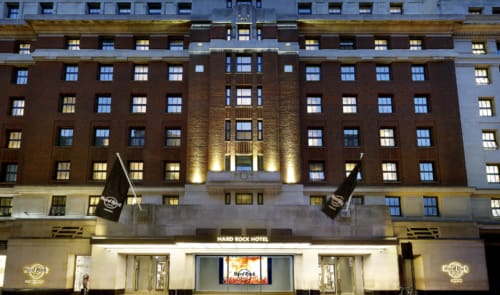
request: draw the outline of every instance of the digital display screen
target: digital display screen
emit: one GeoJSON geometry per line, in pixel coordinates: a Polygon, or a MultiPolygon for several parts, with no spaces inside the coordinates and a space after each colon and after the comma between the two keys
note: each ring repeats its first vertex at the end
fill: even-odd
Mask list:
{"type": "Polygon", "coordinates": [[[222,258],[222,282],[225,284],[254,285],[270,284],[270,266],[268,262],[270,263],[270,258],[263,256],[226,256],[222,258]]]}

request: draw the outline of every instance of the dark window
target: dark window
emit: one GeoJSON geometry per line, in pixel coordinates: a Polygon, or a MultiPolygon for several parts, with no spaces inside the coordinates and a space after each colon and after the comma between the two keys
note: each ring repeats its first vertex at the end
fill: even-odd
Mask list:
{"type": "Polygon", "coordinates": [[[191,14],[191,10],[192,8],[191,3],[187,3],[186,2],[182,3],[178,3],[178,14],[183,15],[187,15],[191,14]]]}
{"type": "Polygon", "coordinates": [[[18,164],[16,163],[6,163],[2,165],[2,179],[4,182],[8,182],[15,183],[17,179],[18,164]]]}
{"type": "Polygon", "coordinates": [[[310,3],[298,3],[298,14],[311,14],[312,12],[312,4],[310,3]]]}
{"type": "Polygon", "coordinates": [[[42,2],[41,4],[40,2],[41,14],[52,14],[54,13],[53,4],[52,2],[42,2]]]}
{"type": "Polygon", "coordinates": [[[165,131],[165,145],[168,147],[177,147],[181,146],[181,129],[177,128],[167,128],[165,131]]]}
{"type": "Polygon", "coordinates": [[[52,199],[50,211],[50,216],[63,216],[65,215],[66,203],[66,196],[53,196],[52,199]]]}
{"type": "Polygon", "coordinates": [[[60,128],[59,131],[58,146],[72,146],[73,142],[73,128],[60,128]]]}
{"type": "Polygon", "coordinates": [[[20,16],[19,3],[7,3],[7,18],[12,19],[18,19],[20,16]]]}
{"type": "Polygon", "coordinates": [[[131,13],[131,3],[127,2],[119,2],[121,3],[117,3],[118,14],[121,15],[130,15],[131,13]]]}
{"type": "Polygon", "coordinates": [[[100,3],[93,2],[91,3],[87,3],[87,14],[94,15],[101,14],[101,8],[100,3]]]}
{"type": "Polygon", "coordinates": [[[347,147],[359,147],[360,143],[359,138],[359,129],[357,128],[344,128],[344,146],[347,147]]]}
{"type": "Polygon", "coordinates": [[[162,11],[161,3],[157,2],[152,2],[154,3],[148,3],[148,14],[151,15],[160,15],[162,11]]]}
{"type": "Polygon", "coordinates": [[[132,128],[130,129],[129,138],[129,146],[140,147],[144,146],[145,142],[145,129],[143,128],[132,128]]]}
{"type": "Polygon", "coordinates": [[[109,146],[109,138],[110,132],[109,128],[95,128],[94,131],[94,146],[103,147],[109,146]]]}
{"type": "Polygon", "coordinates": [[[8,217],[12,215],[12,197],[3,197],[1,198],[0,199],[0,216],[3,217],[8,217]]]}
{"type": "Polygon", "coordinates": [[[390,215],[393,216],[401,216],[401,211],[400,198],[398,197],[385,197],[385,201],[386,205],[389,209],[390,215]]]}

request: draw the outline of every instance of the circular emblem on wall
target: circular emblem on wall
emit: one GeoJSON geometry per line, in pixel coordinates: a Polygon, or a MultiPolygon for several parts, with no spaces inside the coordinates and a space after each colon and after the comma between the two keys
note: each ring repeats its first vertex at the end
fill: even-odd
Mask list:
{"type": "Polygon", "coordinates": [[[23,273],[27,275],[31,279],[25,280],[25,283],[32,284],[40,284],[44,283],[43,277],[49,273],[49,268],[46,266],[39,263],[33,263],[33,264],[25,266],[24,265],[23,272],[23,273]]]}
{"type": "Polygon", "coordinates": [[[469,266],[461,263],[457,261],[453,261],[446,265],[442,265],[442,271],[446,273],[450,276],[450,282],[453,283],[462,283],[464,275],[469,273],[469,266]]]}

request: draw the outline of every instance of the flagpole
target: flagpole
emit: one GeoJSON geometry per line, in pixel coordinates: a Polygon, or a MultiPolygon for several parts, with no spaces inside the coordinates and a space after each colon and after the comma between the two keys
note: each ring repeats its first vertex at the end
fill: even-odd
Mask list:
{"type": "MultiPolygon", "coordinates": [[[[352,198],[352,193],[349,197],[345,207],[343,210],[344,212],[348,212],[349,210],[352,198]]],[[[360,156],[359,161],[361,161],[364,155],[364,153],[361,153],[360,156]]]]}
{"type": "Polygon", "coordinates": [[[138,200],[137,196],[130,179],[128,175],[128,173],[121,158],[119,153],[117,151],[116,155],[122,168],[128,182],[130,188],[133,194],[135,203],[137,204],[140,210],[142,210],[142,208],[138,200]]]}

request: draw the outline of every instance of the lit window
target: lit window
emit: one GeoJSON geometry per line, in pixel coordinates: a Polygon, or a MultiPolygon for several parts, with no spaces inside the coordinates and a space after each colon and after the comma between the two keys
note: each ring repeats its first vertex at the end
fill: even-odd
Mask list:
{"type": "Polygon", "coordinates": [[[96,15],[101,14],[101,8],[100,3],[94,2],[90,3],[87,3],[87,14],[92,15],[96,15]]]}
{"type": "Polygon", "coordinates": [[[17,68],[19,69],[15,69],[15,84],[22,85],[27,84],[28,82],[28,69],[26,68],[17,68]]]}
{"type": "Polygon", "coordinates": [[[430,113],[428,98],[427,96],[415,96],[414,99],[414,105],[415,113],[430,113]]]}
{"type": "Polygon", "coordinates": [[[255,57],[257,58],[257,69],[256,69],[258,73],[262,73],[263,59],[263,58],[261,54],[259,54],[255,57]]]}
{"type": "Polygon", "coordinates": [[[107,39],[102,39],[100,42],[100,48],[101,50],[110,51],[115,49],[114,42],[114,40],[109,38],[105,38],[107,39]]]}
{"type": "Polygon", "coordinates": [[[262,120],[258,120],[257,123],[257,139],[258,141],[262,141],[264,139],[263,136],[264,138],[264,134],[263,121],[262,120]]]}
{"type": "Polygon", "coordinates": [[[374,42],[374,49],[377,50],[388,50],[388,40],[386,39],[376,39],[374,42]]]}
{"type": "Polygon", "coordinates": [[[496,137],[496,133],[495,131],[487,130],[483,130],[482,133],[482,141],[483,149],[488,150],[494,150],[498,149],[498,146],[496,137]]]}
{"type": "Polygon", "coordinates": [[[320,48],[320,43],[318,39],[306,39],[305,42],[305,50],[319,50],[320,48]]]}
{"type": "Polygon", "coordinates": [[[149,50],[149,40],[147,39],[137,39],[135,45],[135,50],[141,51],[145,51],[149,50]]]}
{"type": "Polygon", "coordinates": [[[357,113],[357,97],[353,96],[343,96],[342,99],[342,109],[343,113],[347,114],[348,113],[357,113]]]}
{"type": "Polygon", "coordinates": [[[239,72],[251,72],[252,70],[252,57],[250,56],[244,55],[246,56],[237,56],[236,59],[236,71],[239,72]]]}
{"type": "Polygon", "coordinates": [[[355,65],[342,65],[341,68],[341,80],[344,81],[355,81],[356,77],[355,65]]]}
{"type": "Polygon", "coordinates": [[[4,182],[12,182],[12,183],[16,182],[17,178],[18,164],[16,163],[7,163],[3,165],[2,177],[4,182]]]}
{"type": "Polygon", "coordinates": [[[96,99],[96,112],[99,113],[111,113],[111,104],[112,100],[111,96],[97,96],[96,99]]]}
{"type": "Polygon", "coordinates": [[[135,196],[133,195],[128,195],[127,194],[126,205],[135,205],[142,202],[142,196],[140,195],[135,196]]]}
{"type": "Polygon", "coordinates": [[[65,81],[77,81],[78,79],[78,65],[65,65],[65,81]]]}
{"type": "Polygon", "coordinates": [[[257,35],[256,33],[257,37],[257,40],[262,40],[263,38],[263,29],[261,27],[257,27],[256,31],[257,35]]]}
{"type": "Polygon", "coordinates": [[[7,3],[7,18],[12,19],[18,19],[20,16],[19,3],[7,3]]]}
{"type": "Polygon", "coordinates": [[[492,198],[490,202],[492,216],[496,217],[500,217],[500,199],[494,198],[492,198]]]}
{"type": "Polygon", "coordinates": [[[309,204],[313,206],[322,206],[324,203],[326,198],[324,197],[326,196],[310,196],[310,200],[309,204]]]}
{"type": "Polygon", "coordinates": [[[379,81],[390,81],[391,79],[391,75],[390,66],[388,65],[379,65],[377,66],[376,67],[376,80],[379,81]]]}
{"type": "Polygon", "coordinates": [[[412,66],[411,67],[412,81],[424,81],[426,78],[425,67],[421,65],[414,65],[412,66]]]}
{"type": "Polygon", "coordinates": [[[385,199],[385,203],[389,210],[390,216],[401,216],[401,211],[400,198],[398,197],[392,197],[386,196],[385,199]]]}
{"type": "Polygon", "coordinates": [[[145,142],[145,129],[143,128],[132,128],[130,129],[129,138],[129,146],[136,147],[140,147],[144,146],[145,142]]]}
{"type": "Polygon", "coordinates": [[[181,129],[177,128],[167,128],[165,131],[165,145],[168,147],[177,147],[181,146],[181,129]]]}
{"type": "Polygon", "coordinates": [[[155,3],[149,3],[147,4],[148,8],[148,14],[151,15],[160,15],[162,11],[161,4],[162,3],[157,2],[153,2],[155,3]]]}
{"type": "Polygon", "coordinates": [[[236,91],[236,105],[241,106],[247,106],[252,105],[252,89],[250,88],[237,88],[236,91]]]}
{"type": "Polygon", "coordinates": [[[66,203],[66,196],[52,196],[51,206],[49,215],[52,216],[63,216],[65,215],[66,203]]]}
{"type": "Polygon", "coordinates": [[[129,164],[129,176],[131,180],[143,180],[143,176],[144,170],[143,171],[144,165],[145,164],[141,161],[130,161],[129,164]]]}
{"type": "Polygon", "coordinates": [[[52,2],[42,2],[41,4],[40,2],[41,14],[47,15],[48,14],[52,14],[54,13],[53,4],[52,2]]]}
{"type": "Polygon", "coordinates": [[[238,34],[238,40],[242,41],[246,41],[250,40],[250,27],[247,25],[239,25],[238,28],[237,32],[238,34]]]}
{"type": "Polygon", "coordinates": [[[230,53],[227,53],[225,59],[225,69],[226,73],[230,73],[232,69],[232,62],[231,64],[232,60],[231,55],[230,53]]]}
{"type": "Polygon", "coordinates": [[[191,14],[192,7],[191,3],[183,2],[185,3],[178,3],[178,8],[177,13],[180,15],[187,15],[191,14]]]}
{"type": "Polygon", "coordinates": [[[314,182],[323,181],[325,180],[325,176],[324,163],[322,162],[309,162],[309,180],[314,182]]]}
{"type": "Polygon", "coordinates": [[[486,85],[490,83],[489,77],[488,70],[487,68],[476,68],[475,71],[475,80],[477,85],[486,85]]]}
{"type": "Polygon", "coordinates": [[[100,200],[100,196],[89,196],[88,207],[87,212],[87,216],[95,216],[95,212],[98,204],[100,200]]]}
{"type": "Polygon", "coordinates": [[[248,141],[252,140],[252,121],[236,121],[236,140],[243,141],[248,141]]]}
{"type": "Polygon", "coordinates": [[[227,27],[226,30],[226,40],[228,40],[228,41],[232,39],[233,38],[232,33],[233,35],[232,30],[232,28],[231,27],[227,27]]]}
{"type": "Polygon", "coordinates": [[[392,128],[381,128],[379,131],[379,135],[380,145],[383,147],[393,147],[396,145],[395,140],[395,130],[392,128]]]}
{"type": "Polygon", "coordinates": [[[178,162],[166,162],[165,165],[165,180],[168,181],[179,181],[180,179],[180,163],[178,162]]]}
{"type": "Polygon", "coordinates": [[[390,14],[403,14],[403,4],[401,3],[390,3],[390,14]]]}
{"type": "Polygon", "coordinates": [[[320,81],[321,74],[321,70],[320,66],[313,65],[309,65],[305,67],[306,82],[307,81],[320,81]]]}
{"type": "Polygon", "coordinates": [[[94,131],[94,146],[100,147],[104,147],[109,146],[109,140],[110,132],[109,128],[95,128],[94,131]]]}
{"type": "Polygon", "coordinates": [[[0,199],[0,216],[3,217],[8,217],[12,215],[12,197],[3,197],[1,198],[0,199]]]}
{"type": "Polygon", "coordinates": [[[351,50],[355,49],[355,43],[354,39],[350,38],[344,38],[346,37],[340,39],[340,41],[339,46],[341,50],[351,50]]]}
{"type": "Polygon", "coordinates": [[[169,206],[178,206],[179,204],[179,196],[163,196],[163,204],[169,206]]]}
{"type": "Polygon", "coordinates": [[[342,3],[329,3],[328,6],[328,13],[331,14],[341,14],[342,12],[342,3]]]}
{"type": "Polygon", "coordinates": [[[132,97],[131,112],[134,113],[146,113],[147,107],[147,97],[143,96],[134,96],[132,97]]]}
{"type": "Polygon", "coordinates": [[[67,42],[67,49],[70,50],[80,50],[80,40],[78,39],[69,39],[67,42]]]}
{"type": "Polygon", "coordinates": [[[424,212],[424,216],[439,216],[438,200],[437,197],[433,197],[425,196],[423,198],[424,212]]]}
{"type": "Polygon", "coordinates": [[[423,48],[422,40],[420,39],[410,39],[409,42],[409,49],[412,50],[422,50],[423,48]]]}
{"type": "Polygon", "coordinates": [[[360,146],[359,133],[359,129],[357,128],[344,128],[343,132],[344,136],[344,146],[347,147],[358,147],[360,146]]]}
{"type": "Polygon", "coordinates": [[[499,165],[495,164],[487,164],[486,167],[486,172],[487,182],[491,184],[500,183],[499,165]]]}
{"type": "Polygon", "coordinates": [[[169,50],[176,51],[180,51],[184,50],[184,41],[181,39],[173,39],[169,41],[169,50]]]}
{"type": "Polygon", "coordinates": [[[236,171],[252,171],[252,156],[242,155],[238,155],[235,157],[236,171]]]}
{"type": "Polygon", "coordinates": [[[168,80],[171,81],[182,81],[183,79],[183,67],[178,65],[175,66],[171,65],[168,68],[168,80]]]}
{"type": "Polygon", "coordinates": [[[257,87],[257,104],[258,106],[262,106],[263,104],[263,92],[262,87],[258,86],[260,87],[257,87]]]}
{"type": "Polygon", "coordinates": [[[478,99],[479,112],[479,116],[486,117],[490,117],[494,116],[493,99],[494,98],[487,98],[483,97],[478,99]]]}
{"type": "Polygon", "coordinates": [[[253,204],[253,195],[250,193],[236,193],[235,196],[235,204],[238,205],[249,205],[253,204]]]}
{"type": "Polygon", "coordinates": [[[359,14],[372,14],[372,3],[360,3],[359,6],[359,14]]]}
{"type": "Polygon", "coordinates": [[[429,162],[420,162],[419,165],[420,177],[420,181],[424,182],[435,181],[434,164],[435,163],[429,162]]]}
{"type": "Polygon", "coordinates": [[[58,146],[72,146],[73,142],[73,128],[61,128],[60,130],[59,128],[58,146]]]}
{"type": "Polygon", "coordinates": [[[486,44],[483,42],[472,42],[472,53],[474,54],[483,55],[481,54],[486,54],[486,44]]]}
{"type": "Polygon", "coordinates": [[[70,178],[70,174],[71,162],[67,161],[56,162],[56,168],[55,179],[58,180],[69,180],[70,178]]]}
{"type": "Polygon", "coordinates": [[[320,96],[308,96],[307,99],[307,113],[322,113],[322,97],[320,96]]]}
{"type": "Polygon", "coordinates": [[[113,65],[100,65],[99,68],[99,80],[102,81],[112,81],[113,79],[113,69],[114,71],[113,65]]]}
{"type": "Polygon", "coordinates": [[[166,108],[167,113],[181,113],[182,111],[182,97],[178,96],[168,96],[167,99],[167,110],[166,108]]]}
{"type": "Polygon", "coordinates": [[[431,129],[429,128],[417,128],[416,131],[417,146],[420,147],[428,147],[432,146],[431,131],[431,129]]]}
{"type": "Polygon", "coordinates": [[[14,116],[24,116],[25,99],[23,98],[15,98],[11,100],[11,115],[14,116]]]}
{"type": "MultiPolygon", "coordinates": [[[[356,162],[346,162],[345,165],[345,176],[347,177],[349,176],[351,172],[355,167],[358,163],[356,162]]],[[[359,170],[357,175],[356,177],[359,182],[360,180],[361,182],[362,178],[361,170],[359,170]]]]}
{"type": "Polygon", "coordinates": [[[382,114],[383,113],[393,113],[392,98],[391,96],[379,96],[378,99],[378,112],[382,114]]]}
{"type": "Polygon", "coordinates": [[[62,96],[60,99],[59,111],[62,113],[75,113],[76,109],[76,97],[73,95],[64,95],[66,96],[62,96]]]}
{"type": "Polygon", "coordinates": [[[18,53],[21,54],[31,54],[31,47],[30,43],[19,43],[18,46],[18,53]]]}
{"type": "Polygon", "coordinates": [[[323,147],[323,129],[314,129],[310,128],[309,130],[308,128],[308,135],[307,133],[308,139],[308,146],[311,147],[323,147]]]}
{"type": "Polygon", "coordinates": [[[22,132],[23,131],[17,130],[9,130],[11,131],[7,131],[7,148],[12,149],[17,149],[21,148],[22,132]]]}
{"type": "Polygon", "coordinates": [[[312,4],[310,3],[298,3],[298,14],[311,14],[312,12],[312,4]]]}
{"type": "Polygon", "coordinates": [[[383,163],[382,164],[382,178],[384,182],[394,182],[398,181],[398,177],[397,164],[394,162],[385,162],[383,163]]]}
{"type": "Polygon", "coordinates": [[[131,13],[131,3],[130,3],[120,2],[122,3],[117,3],[118,14],[121,15],[130,15],[131,13]]]}
{"type": "Polygon", "coordinates": [[[95,181],[102,181],[106,180],[107,168],[107,164],[108,163],[100,161],[102,162],[93,162],[92,165],[91,179],[95,181]]]}
{"type": "Polygon", "coordinates": [[[147,81],[148,79],[148,74],[149,70],[148,65],[135,65],[134,68],[133,80],[136,81],[147,81]]]}

